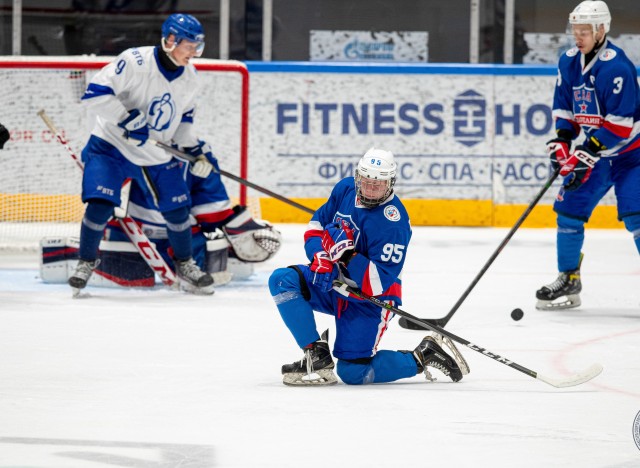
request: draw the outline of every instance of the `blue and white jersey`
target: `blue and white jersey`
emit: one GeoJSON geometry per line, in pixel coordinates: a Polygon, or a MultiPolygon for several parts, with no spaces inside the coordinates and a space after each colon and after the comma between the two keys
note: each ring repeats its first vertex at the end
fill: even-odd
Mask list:
{"type": "Polygon", "coordinates": [[[140,166],[155,165],[168,162],[172,155],[150,143],[139,146],[127,142],[123,135],[123,129],[116,125],[126,118],[130,111],[137,109],[145,114],[150,130],[150,138],[167,143],[173,141],[183,147],[191,147],[199,144],[192,130],[198,86],[196,71],[193,65],[189,64],[172,72],[164,69],[159,63],[158,53],[162,53],[155,46],[128,49],[98,72],[91,81],[82,100],[97,117],[92,134],[112,144],[131,162],[140,166]]]}
{"type": "Polygon", "coordinates": [[[584,64],[585,56],[575,47],[566,52],[559,60],[557,85],[555,89],[553,104],[553,115],[556,119],[556,129],[565,129],[571,131],[575,137],[579,136],[580,130],[584,131],[587,141],[592,135],[607,148],[598,154],[604,156],[615,156],[635,149],[640,148],[640,90],[638,85],[636,68],[622,50],[607,40],[598,53],[588,64],[584,64]]]}
{"type": "Polygon", "coordinates": [[[336,184],[327,202],[315,212],[305,233],[305,249],[308,259],[312,260],[315,253],[323,250],[321,245],[322,233],[326,225],[335,222],[345,221],[354,232],[355,246],[355,254],[348,263],[348,274],[366,294],[393,301],[397,304],[401,304],[401,275],[411,236],[411,228],[408,214],[400,199],[393,194],[379,206],[369,209],[359,204],[356,194],[354,178],[349,176],[336,184]]]}

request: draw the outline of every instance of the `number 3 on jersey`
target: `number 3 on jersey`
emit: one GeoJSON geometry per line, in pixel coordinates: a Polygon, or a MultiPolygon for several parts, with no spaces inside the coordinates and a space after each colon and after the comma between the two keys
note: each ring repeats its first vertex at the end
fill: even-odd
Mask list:
{"type": "Polygon", "coordinates": [[[401,263],[404,253],[405,245],[387,243],[382,249],[383,253],[381,256],[381,260],[386,262],[391,261],[395,263],[401,263]]]}

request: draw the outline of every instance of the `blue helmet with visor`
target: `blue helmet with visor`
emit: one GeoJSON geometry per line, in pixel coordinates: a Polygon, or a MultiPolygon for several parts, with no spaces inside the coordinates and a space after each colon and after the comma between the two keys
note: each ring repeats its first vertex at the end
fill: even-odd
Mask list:
{"type": "Polygon", "coordinates": [[[183,39],[195,43],[197,57],[201,56],[204,49],[204,39],[205,37],[203,28],[201,24],[194,16],[187,14],[172,14],[166,19],[161,28],[162,36],[162,46],[166,53],[170,53],[183,39]],[[175,36],[175,43],[169,48],[166,44],[166,40],[171,35],[175,36]]]}

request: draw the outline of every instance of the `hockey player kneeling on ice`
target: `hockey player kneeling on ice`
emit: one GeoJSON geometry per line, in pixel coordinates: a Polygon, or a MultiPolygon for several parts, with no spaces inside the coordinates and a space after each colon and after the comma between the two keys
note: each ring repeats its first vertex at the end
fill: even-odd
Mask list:
{"type": "Polygon", "coordinates": [[[356,385],[389,382],[423,373],[430,380],[434,380],[431,373],[435,369],[456,382],[469,372],[469,367],[459,351],[451,341],[438,335],[425,337],[413,351],[378,350],[380,342],[394,316],[390,311],[354,297],[346,298],[332,289],[333,281],[338,278],[370,295],[397,305],[401,305],[401,274],[411,236],[409,218],[401,201],[393,192],[397,168],[393,154],[386,150],[370,148],[359,161],[355,177],[344,178],[334,187],[327,202],[314,213],[305,235],[305,250],[310,263],[274,270],[269,281],[270,291],[282,318],[303,353],[301,360],[282,366],[283,381],[285,385],[300,386],[331,385],[338,382],[334,370],[344,383],[356,385]],[[337,359],[337,368],[331,355],[328,330],[319,336],[313,311],[332,315],[335,319],[336,333],[333,354],[337,359]]]}

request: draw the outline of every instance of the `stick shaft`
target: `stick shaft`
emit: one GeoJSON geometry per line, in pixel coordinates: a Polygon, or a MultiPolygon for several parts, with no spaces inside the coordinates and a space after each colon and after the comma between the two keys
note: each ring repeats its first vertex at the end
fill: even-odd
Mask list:
{"type": "MultiPolygon", "coordinates": [[[[555,170],[547,180],[542,188],[530,203],[527,208],[517,221],[497,248],[452,308],[444,317],[436,319],[420,319],[424,322],[429,322],[438,326],[444,327],[454,315],[465,300],[507,244],[529,215],[558,176],[560,170],[555,170]]],[[[399,324],[404,327],[407,324],[402,320],[399,324]]]]}
{"type": "Polygon", "coordinates": [[[438,326],[420,319],[390,304],[339,281],[337,279],[334,283],[334,289],[343,294],[348,293],[365,300],[375,305],[390,311],[419,325],[423,326],[427,329],[446,337],[473,350],[507,366],[533,378],[537,378],[538,373],[506,358],[491,352],[485,348],[481,347],[438,326]]]}
{"type": "MultiPolygon", "coordinates": [[[[289,198],[283,196],[272,191],[226,171],[219,168],[218,172],[222,175],[248,187],[263,193],[269,196],[292,206],[309,214],[315,214],[314,210],[303,205],[289,198]]],[[[155,140],[151,140],[155,145],[162,148],[171,153],[190,162],[194,162],[196,158],[184,152],[165,143],[155,140]]]]}

